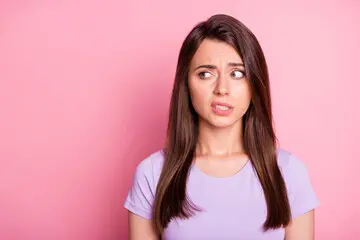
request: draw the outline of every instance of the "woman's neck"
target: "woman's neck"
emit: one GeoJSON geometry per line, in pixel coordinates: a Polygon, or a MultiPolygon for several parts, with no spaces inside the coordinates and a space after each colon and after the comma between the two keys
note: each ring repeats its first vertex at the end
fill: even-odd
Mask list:
{"type": "Polygon", "coordinates": [[[199,121],[199,128],[198,143],[196,149],[196,156],[216,156],[220,157],[234,155],[232,154],[244,153],[243,139],[242,134],[242,121],[227,127],[215,127],[204,121],[199,121]]]}

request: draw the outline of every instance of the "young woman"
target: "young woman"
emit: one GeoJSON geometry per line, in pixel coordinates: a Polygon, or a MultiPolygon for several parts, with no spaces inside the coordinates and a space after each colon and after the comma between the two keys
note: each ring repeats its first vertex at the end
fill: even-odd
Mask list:
{"type": "Polygon", "coordinates": [[[186,38],[180,51],[171,101],[166,144],[164,148],[150,155],[137,166],[132,187],[125,202],[125,206],[129,211],[129,235],[132,240],[164,239],[169,240],[256,240],[260,239],[275,240],[307,240],[314,239],[314,209],[319,203],[311,183],[306,167],[301,160],[289,152],[277,147],[273,125],[269,79],[267,65],[261,48],[256,38],[250,30],[235,18],[225,15],[215,15],[195,26],[186,38]]]}

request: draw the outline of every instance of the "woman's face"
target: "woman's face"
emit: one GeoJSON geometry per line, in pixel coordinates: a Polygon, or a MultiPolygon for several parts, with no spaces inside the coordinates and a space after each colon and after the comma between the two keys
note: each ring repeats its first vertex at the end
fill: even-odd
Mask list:
{"type": "Polygon", "coordinates": [[[207,122],[214,127],[227,127],[239,123],[249,106],[251,101],[251,93],[248,80],[245,76],[245,70],[242,59],[233,47],[224,42],[213,40],[205,39],[201,44],[195,54],[190,65],[189,76],[188,80],[191,99],[192,104],[195,110],[199,115],[200,119],[207,122]]]}

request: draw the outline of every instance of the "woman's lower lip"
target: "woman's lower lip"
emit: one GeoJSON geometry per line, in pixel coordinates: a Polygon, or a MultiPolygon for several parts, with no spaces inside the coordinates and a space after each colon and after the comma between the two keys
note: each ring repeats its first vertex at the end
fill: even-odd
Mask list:
{"type": "Polygon", "coordinates": [[[228,115],[232,112],[233,108],[230,108],[226,110],[220,109],[221,108],[212,107],[213,112],[218,115],[224,116],[228,115]]]}

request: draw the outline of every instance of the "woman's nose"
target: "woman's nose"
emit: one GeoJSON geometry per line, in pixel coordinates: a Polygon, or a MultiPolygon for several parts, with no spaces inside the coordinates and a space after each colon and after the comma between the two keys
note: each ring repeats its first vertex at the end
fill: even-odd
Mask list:
{"type": "Polygon", "coordinates": [[[216,86],[214,90],[214,94],[217,95],[229,95],[230,93],[228,79],[227,79],[224,77],[219,76],[217,80],[217,82],[216,86]]]}

